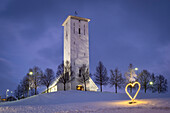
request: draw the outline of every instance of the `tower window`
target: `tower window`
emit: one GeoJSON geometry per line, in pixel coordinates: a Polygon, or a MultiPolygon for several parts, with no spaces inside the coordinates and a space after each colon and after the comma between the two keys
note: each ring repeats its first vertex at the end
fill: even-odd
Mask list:
{"type": "Polygon", "coordinates": [[[74,44],[75,46],[75,41],[74,44]]]}
{"type": "Polygon", "coordinates": [[[85,34],[85,24],[84,26],[84,36],[85,34]]]}
{"type": "Polygon", "coordinates": [[[81,34],[81,31],[79,27],[79,34],[81,34]]]}
{"type": "Polygon", "coordinates": [[[85,57],[85,52],[84,55],[85,57]]]}
{"type": "Polygon", "coordinates": [[[81,69],[79,69],[79,77],[81,77],[81,69]]]}
{"type": "Polygon", "coordinates": [[[74,65],[75,67],[75,63],[74,61],[74,65]]]}
{"type": "Polygon", "coordinates": [[[80,19],[79,22],[80,24],[80,19]]]}
{"type": "Polygon", "coordinates": [[[75,35],[75,23],[73,23],[73,31],[75,35]]]}
{"type": "Polygon", "coordinates": [[[74,35],[75,33],[75,26],[73,29],[74,35]]]}

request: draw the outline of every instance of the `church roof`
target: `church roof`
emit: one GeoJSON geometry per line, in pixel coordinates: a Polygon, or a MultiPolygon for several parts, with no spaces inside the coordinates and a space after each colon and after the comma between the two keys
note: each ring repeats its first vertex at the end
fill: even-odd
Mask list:
{"type": "Polygon", "coordinates": [[[64,26],[67,22],[69,19],[73,18],[74,19],[87,21],[88,21],[89,23],[90,19],[80,17],[74,16],[69,15],[65,21],[63,22],[62,26],[64,26]]]}

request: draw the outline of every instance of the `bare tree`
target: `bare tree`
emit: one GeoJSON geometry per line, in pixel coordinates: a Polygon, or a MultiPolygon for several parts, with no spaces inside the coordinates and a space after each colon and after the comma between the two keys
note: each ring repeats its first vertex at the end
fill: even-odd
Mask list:
{"type": "Polygon", "coordinates": [[[160,76],[156,76],[156,85],[155,85],[158,92],[158,93],[162,93],[166,92],[168,88],[167,83],[167,79],[165,79],[163,75],[158,75],[160,76]]]}
{"type": "Polygon", "coordinates": [[[107,76],[107,71],[105,67],[101,61],[99,61],[98,66],[96,68],[96,73],[94,75],[95,83],[99,85],[100,85],[100,90],[102,93],[102,87],[103,85],[107,85],[108,80],[109,78],[107,76]]]}
{"type": "Polygon", "coordinates": [[[47,68],[45,71],[45,72],[41,77],[41,84],[46,86],[47,88],[47,92],[48,94],[48,89],[50,85],[53,81],[55,77],[54,78],[54,73],[52,69],[47,68]]]}
{"type": "Polygon", "coordinates": [[[151,88],[150,87],[149,84],[151,76],[151,74],[146,70],[144,70],[139,74],[138,79],[140,81],[141,85],[141,89],[145,89],[144,90],[146,94],[147,89],[151,88]]]}
{"type": "Polygon", "coordinates": [[[58,66],[58,69],[56,74],[58,78],[59,76],[59,83],[62,83],[64,86],[64,91],[66,91],[66,84],[70,82],[74,79],[73,75],[74,71],[73,73],[72,68],[68,60],[67,62],[66,60],[65,64],[63,63],[58,66]]]}
{"type": "Polygon", "coordinates": [[[153,94],[156,90],[156,81],[155,74],[153,72],[150,79],[151,84],[150,85],[150,89],[152,92],[153,94]]]}
{"type": "Polygon", "coordinates": [[[89,77],[90,79],[89,74],[89,70],[85,64],[84,63],[82,67],[80,67],[79,72],[79,76],[78,80],[79,82],[84,84],[85,88],[85,91],[87,91],[86,85],[89,81],[89,77]]]}
{"type": "Polygon", "coordinates": [[[110,70],[111,74],[110,77],[111,75],[110,80],[110,84],[111,86],[115,86],[115,93],[117,93],[117,88],[122,88],[124,81],[123,77],[122,76],[122,75],[118,69],[117,67],[114,71],[112,70],[110,70]]]}
{"type": "Polygon", "coordinates": [[[33,69],[30,69],[30,73],[31,72],[34,74],[30,75],[30,83],[31,81],[30,87],[33,88],[34,88],[35,92],[35,96],[37,93],[37,87],[41,85],[41,77],[43,74],[42,70],[38,67],[36,66],[34,66],[33,69]]]}
{"type": "Polygon", "coordinates": [[[20,99],[22,95],[22,88],[20,84],[19,84],[14,92],[15,97],[18,99],[20,99]]]}
{"type": "Polygon", "coordinates": [[[25,75],[27,76],[24,76],[24,77],[20,84],[22,85],[23,95],[26,95],[23,97],[28,97],[29,95],[29,76],[25,75]]]}

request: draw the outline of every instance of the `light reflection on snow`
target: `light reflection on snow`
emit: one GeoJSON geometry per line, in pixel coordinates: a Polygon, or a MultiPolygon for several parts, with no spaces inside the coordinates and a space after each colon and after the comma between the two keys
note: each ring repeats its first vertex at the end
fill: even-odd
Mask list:
{"type": "Polygon", "coordinates": [[[141,106],[146,105],[150,103],[152,103],[148,100],[137,100],[133,101],[136,103],[130,104],[128,103],[131,101],[128,100],[124,100],[126,101],[120,101],[108,102],[104,102],[104,104],[102,105],[106,106],[107,104],[108,107],[112,106],[116,107],[117,106],[121,107],[120,106],[122,107],[133,106],[141,106]]]}

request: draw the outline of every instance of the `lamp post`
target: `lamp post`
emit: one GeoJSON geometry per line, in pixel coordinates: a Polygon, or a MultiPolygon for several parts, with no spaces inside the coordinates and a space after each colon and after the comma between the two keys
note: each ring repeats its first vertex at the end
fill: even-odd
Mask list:
{"type": "Polygon", "coordinates": [[[149,85],[151,85],[152,91],[153,94],[153,82],[151,81],[150,80],[149,85]]]}
{"type": "Polygon", "coordinates": [[[7,94],[9,90],[10,89],[7,89],[6,94],[6,100],[8,96],[7,94]]]}
{"type": "MultiPolygon", "coordinates": [[[[29,96],[30,84],[30,77],[28,78],[29,80],[29,86],[27,94],[27,98],[29,96]]],[[[32,70],[31,72],[30,70],[29,75],[32,76],[33,74],[32,70]]]]}

